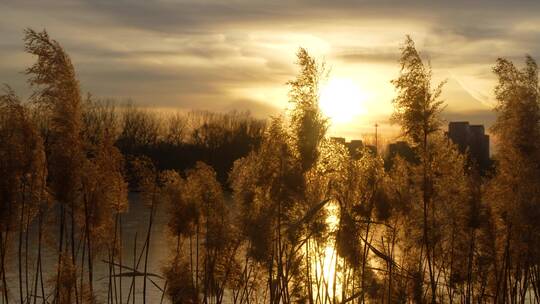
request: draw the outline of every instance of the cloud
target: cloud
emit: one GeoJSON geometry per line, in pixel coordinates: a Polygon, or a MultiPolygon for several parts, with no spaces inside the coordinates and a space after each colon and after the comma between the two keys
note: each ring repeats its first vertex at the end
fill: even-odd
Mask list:
{"type": "Polygon", "coordinates": [[[483,124],[487,132],[489,132],[489,128],[492,126],[495,121],[496,116],[494,111],[490,110],[478,110],[474,111],[469,111],[451,112],[447,111],[443,112],[442,117],[447,121],[467,121],[473,124],[483,124]]]}
{"type": "MultiPolygon", "coordinates": [[[[456,77],[467,84],[466,90],[479,99],[488,100],[494,79],[490,68],[496,57],[503,56],[515,60],[527,52],[539,59],[540,1],[477,0],[438,1],[342,0],[335,1],[281,0],[272,1],[238,0],[225,1],[209,0],[61,0],[41,1],[19,0],[0,3],[0,82],[10,83],[18,90],[27,90],[21,72],[34,60],[23,52],[21,37],[24,27],[46,28],[66,49],[73,59],[84,90],[103,97],[132,98],[142,104],[187,108],[230,109],[234,107],[250,109],[257,115],[276,111],[286,98],[286,94],[272,92],[273,88],[283,88],[285,81],[295,76],[294,55],[298,46],[305,46],[316,55],[324,56],[330,65],[345,66],[351,69],[368,64],[381,67],[378,71],[396,70],[400,44],[406,34],[411,34],[424,55],[431,60],[436,75],[456,77]]],[[[465,97],[453,92],[446,99],[451,102],[465,97]]],[[[387,83],[394,75],[385,75],[387,83]]]]}
{"type": "Polygon", "coordinates": [[[239,99],[233,101],[224,108],[224,110],[232,111],[233,110],[248,111],[256,117],[261,118],[265,118],[276,115],[282,112],[282,110],[275,106],[266,103],[262,103],[258,101],[254,100],[246,99],[239,99]]]}
{"type": "Polygon", "coordinates": [[[349,62],[375,63],[390,64],[397,64],[400,54],[398,49],[392,50],[379,50],[371,48],[367,48],[365,49],[356,49],[345,51],[340,52],[336,57],[344,61],[349,62]]]}

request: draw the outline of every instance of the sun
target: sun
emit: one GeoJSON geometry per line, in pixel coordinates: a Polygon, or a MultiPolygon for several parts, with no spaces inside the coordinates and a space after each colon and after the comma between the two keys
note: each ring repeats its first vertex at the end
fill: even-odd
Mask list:
{"type": "Polygon", "coordinates": [[[323,113],[336,123],[346,123],[351,121],[355,118],[365,113],[364,103],[366,98],[366,93],[362,91],[360,87],[353,81],[347,78],[331,78],[328,82],[321,87],[319,104],[323,113]]]}

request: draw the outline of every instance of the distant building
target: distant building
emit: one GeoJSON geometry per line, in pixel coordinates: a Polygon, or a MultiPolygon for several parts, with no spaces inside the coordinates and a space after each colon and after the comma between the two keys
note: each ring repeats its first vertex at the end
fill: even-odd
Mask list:
{"type": "Polygon", "coordinates": [[[397,141],[397,142],[389,144],[388,147],[388,153],[390,157],[394,157],[398,155],[407,160],[411,162],[415,161],[416,156],[413,150],[406,141],[397,141]]]}
{"type": "Polygon", "coordinates": [[[377,155],[378,151],[376,146],[374,145],[365,145],[365,148],[373,155],[377,155]]]}
{"type": "Polygon", "coordinates": [[[364,145],[362,141],[363,140],[352,140],[348,143],[346,143],[346,145],[348,148],[350,152],[357,151],[357,150],[362,148],[364,145]]]}
{"type": "Polygon", "coordinates": [[[349,151],[349,155],[353,158],[359,158],[361,155],[360,151],[361,152],[364,148],[368,149],[371,153],[376,154],[377,150],[375,146],[371,145],[364,145],[363,141],[361,140],[352,140],[348,143],[345,138],[341,137],[331,137],[332,140],[345,146],[349,151]]]}
{"type": "Polygon", "coordinates": [[[392,168],[395,156],[399,156],[410,163],[418,163],[418,158],[416,154],[406,141],[398,141],[388,145],[387,152],[385,159],[385,168],[388,170],[392,168]]]}
{"type": "Polygon", "coordinates": [[[346,141],[345,138],[341,137],[331,137],[331,141],[332,140],[338,143],[345,145],[346,141]]]}
{"type": "Polygon", "coordinates": [[[458,147],[461,153],[469,152],[469,156],[471,161],[478,165],[481,171],[487,170],[491,166],[490,153],[489,135],[485,134],[485,130],[483,125],[471,125],[467,122],[461,121],[463,122],[450,122],[448,128],[448,136],[458,147]]]}

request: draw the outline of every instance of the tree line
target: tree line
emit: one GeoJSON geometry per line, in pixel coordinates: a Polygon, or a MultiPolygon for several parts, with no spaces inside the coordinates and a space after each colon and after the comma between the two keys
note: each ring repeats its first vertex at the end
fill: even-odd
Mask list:
{"type": "Polygon", "coordinates": [[[499,139],[494,170],[484,177],[444,134],[441,116],[445,104],[440,98],[444,83],[433,85],[431,68],[423,60],[409,36],[401,46],[400,75],[392,81],[396,91],[392,121],[398,125],[416,157],[406,158],[396,155],[389,166],[382,156],[362,148],[353,157],[346,147],[326,136],[328,123],[318,106],[319,87],[329,73],[303,48],[297,54],[298,75],[288,83],[291,110],[262,122],[242,113],[217,114],[204,112],[163,116],[132,106],[116,109],[113,104],[82,96],[74,68],[62,46],[46,33],[25,30],[25,49],[37,59],[26,71],[33,93],[28,102],[22,102],[7,85],[0,97],[0,282],[2,303],[146,303],[150,283],[162,291],[161,302],[186,303],[540,303],[540,122],[538,64],[528,55],[522,69],[502,57],[494,63],[497,120],[490,131],[499,139]],[[131,248],[123,248],[122,216],[129,210],[128,189],[135,191],[150,213],[142,248],[135,248],[131,266],[122,259],[131,248]],[[159,274],[149,272],[148,266],[157,209],[167,210],[170,257],[159,274]],[[108,267],[108,287],[105,295],[95,290],[95,263],[101,258],[108,267]],[[18,285],[6,280],[8,251],[16,251],[18,285]],[[54,250],[57,258],[54,274],[43,272],[43,250],[54,250]],[[28,234],[38,232],[34,247],[28,234]],[[37,252],[29,258],[29,248],[36,248],[37,252]],[[136,293],[138,279],[144,286],[136,293]],[[156,284],[155,277],[163,278],[163,284],[156,284]]]}

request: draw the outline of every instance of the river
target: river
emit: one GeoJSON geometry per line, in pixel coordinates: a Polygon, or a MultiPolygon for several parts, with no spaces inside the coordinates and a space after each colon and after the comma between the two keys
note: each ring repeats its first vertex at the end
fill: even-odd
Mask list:
{"type": "MultiPolygon", "coordinates": [[[[129,198],[129,210],[122,215],[123,238],[122,242],[123,252],[123,264],[131,267],[133,263],[135,236],[137,234],[137,255],[140,254],[147,233],[150,211],[138,198],[138,194],[130,193],[129,198]]],[[[160,274],[169,254],[169,239],[167,235],[167,214],[165,205],[158,205],[152,231],[152,236],[150,246],[148,272],[160,274]]],[[[7,271],[6,276],[10,299],[10,302],[19,302],[19,281],[17,257],[18,233],[10,235],[7,263],[7,271]]],[[[48,237],[58,230],[52,224],[46,231],[44,241],[43,264],[46,293],[50,295],[53,284],[51,280],[56,273],[57,255],[53,238],[48,237]]],[[[101,256],[95,260],[94,283],[95,293],[99,302],[107,303],[108,277],[109,266],[103,260],[107,256],[101,256]]],[[[38,235],[36,225],[30,228],[29,239],[29,261],[30,285],[34,287],[34,271],[37,252],[37,241],[38,235]]],[[[162,292],[148,280],[147,291],[147,303],[160,303],[162,292]]],[[[128,277],[122,279],[122,303],[126,303],[132,279],[128,277]]],[[[136,281],[137,285],[136,291],[136,303],[142,303],[143,280],[139,276],[136,281]]],[[[163,288],[164,280],[155,277],[151,279],[159,286],[163,288]]],[[[143,272],[144,256],[140,263],[138,270],[143,272]]],[[[116,294],[119,298],[119,290],[116,294]]],[[[49,302],[53,299],[51,295],[49,302]]],[[[165,298],[164,303],[168,303],[165,298]]],[[[38,303],[42,302],[38,299],[38,303]]]]}

